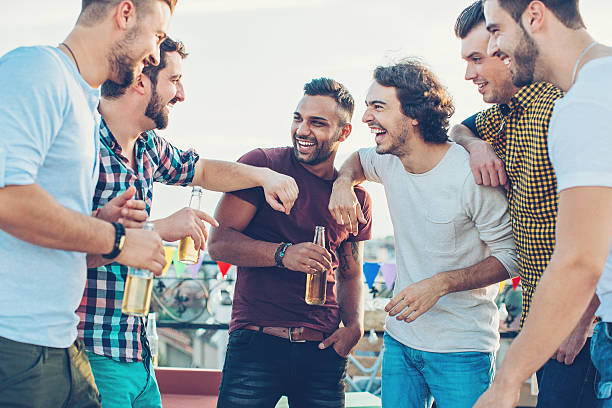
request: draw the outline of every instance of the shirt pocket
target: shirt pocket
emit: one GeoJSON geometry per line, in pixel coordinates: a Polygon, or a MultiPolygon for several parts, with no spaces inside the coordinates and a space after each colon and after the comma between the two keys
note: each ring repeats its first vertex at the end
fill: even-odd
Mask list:
{"type": "Polygon", "coordinates": [[[425,247],[426,251],[439,254],[449,254],[454,253],[456,249],[455,226],[453,220],[454,216],[451,212],[446,211],[435,205],[431,205],[426,212],[425,223],[425,247]]]}

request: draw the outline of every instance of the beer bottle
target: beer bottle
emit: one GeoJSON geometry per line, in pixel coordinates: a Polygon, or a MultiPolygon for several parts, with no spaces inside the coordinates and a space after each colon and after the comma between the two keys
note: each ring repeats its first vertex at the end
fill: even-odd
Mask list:
{"type": "MultiPolygon", "coordinates": [[[[323,305],[326,300],[327,271],[318,271],[314,273],[307,274],[306,283],[305,302],[310,305],[323,305]]],[[[315,228],[314,243],[325,248],[325,227],[321,226],[316,226],[315,228]]]]}
{"type": "MultiPolygon", "coordinates": [[[[149,310],[151,298],[153,279],[154,275],[150,270],[142,269],[131,267],[130,266],[125,284],[122,306],[122,313],[135,316],[146,316],[149,310]]],[[[150,222],[145,222],[142,229],[152,231],[154,228],[154,224],[150,222]]]]}
{"type": "Polygon", "coordinates": [[[147,320],[147,325],[146,329],[147,339],[149,344],[152,361],[153,366],[156,367],[158,366],[159,349],[159,340],[156,327],[156,313],[149,313],[147,320]]]}
{"type": "MultiPolygon", "coordinates": [[[[178,259],[181,263],[186,264],[194,264],[198,262],[199,256],[199,251],[196,251],[193,239],[189,236],[188,236],[181,239],[179,244],[178,251],[178,259]]],[[[193,186],[192,192],[190,200],[189,207],[193,209],[200,210],[201,201],[202,197],[202,188],[198,186],[193,186]]]]}

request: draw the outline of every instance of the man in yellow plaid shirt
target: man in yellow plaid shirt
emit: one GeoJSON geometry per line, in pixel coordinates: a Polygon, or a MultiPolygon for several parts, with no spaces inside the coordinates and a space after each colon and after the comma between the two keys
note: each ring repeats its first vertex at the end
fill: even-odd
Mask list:
{"type": "MultiPolygon", "coordinates": [[[[535,289],[551,257],[555,244],[555,225],[558,203],[556,176],[548,155],[548,128],[555,101],[565,93],[553,85],[543,82],[513,84],[511,74],[499,58],[487,54],[488,35],[481,1],[478,0],[463,11],[456,22],[455,32],[462,42],[462,56],[467,62],[466,79],[474,82],[486,102],[496,105],[469,118],[452,129],[451,137],[470,152],[472,169],[477,183],[494,186],[506,185],[523,290],[523,306],[521,326],[526,318],[535,289]]],[[[538,407],[572,408],[596,406],[593,383],[595,369],[591,363],[589,351],[591,325],[598,302],[594,300],[578,325],[553,356],[537,373],[539,386],[538,407]]]]}

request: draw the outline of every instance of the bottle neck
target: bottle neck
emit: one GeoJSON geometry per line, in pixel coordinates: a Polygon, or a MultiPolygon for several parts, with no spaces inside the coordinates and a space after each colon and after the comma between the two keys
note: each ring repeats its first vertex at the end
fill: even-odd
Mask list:
{"type": "Polygon", "coordinates": [[[199,211],[201,204],[202,194],[200,193],[193,193],[191,196],[189,204],[189,207],[193,209],[198,209],[199,211]]]}

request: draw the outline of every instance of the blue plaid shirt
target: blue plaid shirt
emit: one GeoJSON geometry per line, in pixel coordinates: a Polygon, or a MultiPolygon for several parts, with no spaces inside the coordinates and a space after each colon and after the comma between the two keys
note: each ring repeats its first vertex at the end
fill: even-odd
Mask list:
{"type": "MultiPolygon", "coordinates": [[[[134,149],[137,171],[130,167],[126,158],[122,154],[122,150],[103,119],[100,126],[100,173],[94,196],[93,207],[94,211],[102,207],[110,200],[132,186],[136,187],[136,199],[145,200],[148,215],[153,197],[153,182],[159,182],[170,185],[188,186],[193,181],[196,163],[199,157],[193,150],[182,151],[174,147],[153,131],[144,132],[136,143],[134,149]]],[[[141,335],[145,332],[141,318],[122,314],[121,307],[124,291],[124,284],[129,268],[116,262],[101,267],[88,269],[85,292],[77,312],[80,318],[79,335],[88,351],[123,362],[133,362],[141,360],[142,348],[141,335]]]]}

